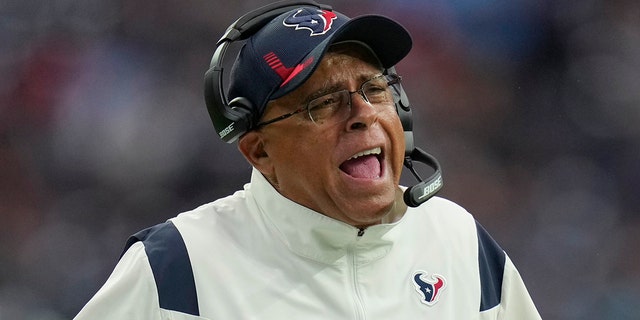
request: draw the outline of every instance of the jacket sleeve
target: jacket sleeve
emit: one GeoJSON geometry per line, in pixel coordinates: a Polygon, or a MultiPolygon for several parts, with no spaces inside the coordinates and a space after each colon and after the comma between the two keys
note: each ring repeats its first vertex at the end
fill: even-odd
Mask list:
{"type": "Polygon", "coordinates": [[[541,318],[529,294],[521,277],[516,268],[508,256],[503,250],[480,224],[476,222],[478,239],[478,260],[481,290],[480,313],[480,320],[505,320],[509,319],[530,320],[537,320],[541,318]]]}
{"type": "Polygon", "coordinates": [[[519,273],[512,262],[507,255],[504,270],[502,290],[502,299],[499,306],[498,315],[497,319],[511,319],[534,320],[542,319],[541,318],[529,294],[519,273]]]}
{"type": "Polygon", "coordinates": [[[114,270],[104,285],[84,307],[74,319],[80,320],[87,319],[160,319],[161,315],[158,305],[158,297],[153,274],[142,242],[137,242],[130,247],[121,258],[114,270]]]}

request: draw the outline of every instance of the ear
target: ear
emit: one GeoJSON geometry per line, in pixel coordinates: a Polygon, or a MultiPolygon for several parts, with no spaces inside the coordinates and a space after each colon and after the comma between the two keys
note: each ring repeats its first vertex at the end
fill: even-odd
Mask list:
{"type": "Polygon", "coordinates": [[[264,138],[261,132],[254,130],[246,133],[238,140],[238,148],[239,150],[250,164],[266,176],[271,176],[273,173],[273,166],[271,160],[264,147],[264,138]]]}

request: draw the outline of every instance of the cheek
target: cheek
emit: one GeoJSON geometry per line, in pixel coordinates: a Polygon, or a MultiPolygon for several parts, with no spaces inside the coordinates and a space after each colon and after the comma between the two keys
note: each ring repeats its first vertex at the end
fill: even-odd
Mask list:
{"type": "Polygon", "coordinates": [[[276,162],[281,168],[288,171],[293,171],[314,174],[326,166],[330,158],[330,153],[332,149],[330,144],[331,138],[327,132],[314,132],[313,128],[308,128],[299,133],[280,138],[273,155],[276,162]]]}
{"type": "MultiPolygon", "coordinates": [[[[400,121],[395,111],[387,116],[385,123],[387,130],[386,130],[392,145],[393,154],[392,155],[392,162],[394,167],[396,171],[401,171],[402,169],[404,158],[405,147],[404,130],[400,121]]],[[[395,174],[399,174],[398,172],[395,174]]]]}

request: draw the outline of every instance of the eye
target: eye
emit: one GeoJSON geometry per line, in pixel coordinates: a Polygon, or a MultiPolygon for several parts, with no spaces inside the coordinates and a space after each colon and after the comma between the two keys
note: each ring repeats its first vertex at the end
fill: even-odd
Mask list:
{"type": "Polygon", "coordinates": [[[338,109],[343,105],[345,101],[344,92],[335,92],[322,96],[311,101],[308,108],[309,115],[315,122],[322,120],[327,119],[333,116],[338,109]]]}
{"type": "Polygon", "coordinates": [[[370,103],[377,104],[383,104],[387,103],[392,100],[390,92],[388,89],[388,86],[378,85],[371,85],[363,88],[364,94],[366,96],[370,103]]]}
{"type": "Polygon", "coordinates": [[[389,86],[386,79],[383,77],[376,77],[363,84],[362,89],[363,90],[365,94],[376,94],[384,92],[388,89],[389,86]]]}
{"type": "Polygon", "coordinates": [[[372,84],[372,85],[365,87],[363,91],[364,91],[366,95],[373,94],[377,94],[384,93],[386,90],[386,86],[376,85],[372,84]]]}
{"type": "Polygon", "coordinates": [[[331,94],[330,95],[326,95],[316,99],[310,102],[309,107],[310,110],[317,110],[322,109],[331,108],[338,104],[339,103],[338,99],[331,94]]]}
{"type": "Polygon", "coordinates": [[[327,94],[313,100],[309,104],[309,111],[317,111],[337,109],[339,107],[344,103],[344,96],[343,92],[336,92],[334,93],[327,94]]]}

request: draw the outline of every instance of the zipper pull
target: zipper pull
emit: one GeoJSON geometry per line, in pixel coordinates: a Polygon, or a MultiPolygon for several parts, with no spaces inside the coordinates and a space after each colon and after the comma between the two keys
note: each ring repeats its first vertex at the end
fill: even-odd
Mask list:
{"type": "Polygon", "coordinates": [[[363,236],[365,232],[365,228],[359,228],[359,230],[357,234],[358,237],[362,237],[363,236]]]}

